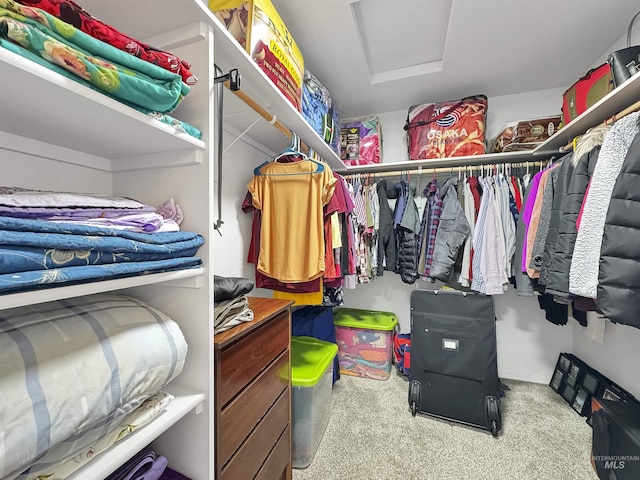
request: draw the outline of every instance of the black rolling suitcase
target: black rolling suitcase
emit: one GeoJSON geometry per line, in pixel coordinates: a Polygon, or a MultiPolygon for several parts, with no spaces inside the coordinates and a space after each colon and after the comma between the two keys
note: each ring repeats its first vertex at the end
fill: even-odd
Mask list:
{"type": "Polygon", "coordinates": [[[501,427],[499,395],[500,384],[497,371],[496,335],[494,304],[492,297],[473,293],[443,290],[436,291],[414,290],[411,295],[411,344],[412,364],[410,372],[409,403],[413,416],[418,412],[486,429],[496,436],[501,427]]]}

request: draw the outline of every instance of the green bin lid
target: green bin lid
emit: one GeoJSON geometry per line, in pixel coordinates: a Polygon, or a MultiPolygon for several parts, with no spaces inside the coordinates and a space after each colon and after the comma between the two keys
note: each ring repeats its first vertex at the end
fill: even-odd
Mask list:
{"type": "Polygon", "coordinates": [[[398,322],[397,316],[390,312],[368,310],[351,308],[339,308],[334,311],[334,324],[340,326],[376,330],[383,330],[388,331],[394,329],[398,322]]]}
{"type": "Polygon", "coordinates": [[[293,336],[291,339],[291,380],[293,386],[306,387],[312,387],[316,385],[333,360],[338,351],[338,347],[336,344],[310,337],[300,336],[293,336]]]}

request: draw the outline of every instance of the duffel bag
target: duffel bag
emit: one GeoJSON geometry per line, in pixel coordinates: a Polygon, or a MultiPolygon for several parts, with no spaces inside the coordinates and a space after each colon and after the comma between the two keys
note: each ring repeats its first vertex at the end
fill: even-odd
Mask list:
{"type": "Polygon", "coordinates": [[[563,121],[565,125],[588,109],[613,90],[613,83],[610,65],[605,63],[591,70],[565,91],[563,95],[562,110],[563,121]]]}
{"type": "Polygon", "coordinates": [[[485,140],[485,131],[487,107],[487,97],[483,95],[477,95],[468,97],[455,101],[414,105],[409,108],[406,123],[403,130],[407,131],[409,155],[410,160],[441,158],[476,155],[483,155],[486,149],[485,140]]]}

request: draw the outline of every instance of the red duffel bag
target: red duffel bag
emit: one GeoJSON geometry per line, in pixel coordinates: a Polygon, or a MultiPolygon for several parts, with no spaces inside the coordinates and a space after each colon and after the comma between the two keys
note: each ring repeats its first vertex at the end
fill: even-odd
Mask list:
{"type": "Polygon", "coordinates": [[[613,90],[613,83],[610,65],[605,63],[593,69],[592,69],[564,92],[563,96],[562,109],[563,122],[566,125],[572,120],[581,114],[613,90]]]}

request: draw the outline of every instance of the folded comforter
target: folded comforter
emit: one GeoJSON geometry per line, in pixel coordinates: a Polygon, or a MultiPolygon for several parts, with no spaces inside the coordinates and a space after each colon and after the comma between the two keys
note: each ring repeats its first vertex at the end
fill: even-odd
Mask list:
{"type": "Polygon", "coordinates": [[[190,91],[190,87],[183,82],[180,76],[129,54],[96,39],[40,9],[21,5],[11,0],[0,0],[0,38],[4,38],[3,46],[19,53],[8,45],[7,40],[46,62],[53,64],[78,77],[99,90],[127,103],[162,113],[171,112],[190,91]]]}
{"type": "Polygon", "coordinates": [[[194,256],[204,241],[203,237],[194,232],[183,231],[146,234],[110,228],[4,217],[0,217],[0,293],[46,287],[61,284],[82,283],[135,275],[198,267],[202,262],[200,258],[194,256]]]}
{"type": "Polygon", "coordinates": [[[24,472],[15,479],[18,480],[34,480],[67,478],[100,454],[149,423],[164,412],[174,399],[173,395],[160,391],[147,399],[137,408],[118,422],[101,425],[78,436],[74,436],[58,444],[51,448],[24,472]]]}
{"type": "Polygon", "coordinates": [[[162,51],[120,32],[113,27],[102,22],[71,0],[18,0],[18,3],[39,8],[72,25],[95,38],[137,57],[177,74],[181,75],[183,81],[188,85],[192,86],[196,84],[197,78],[190,72],[191,64],[171,53],[162,51]]]}
{"type": "Polygon", "coordinates": [[[2,400],[0,404],[0,422],[3,432],[3,460],[0,464],[0,478],[13,479],[50,449],[63,442],[69,442],[73,449],[73,439],[88,431],[105,434],[149,397],[172,380],[182,371],[187,353],[187,344],[178,324],[165,314],[134,298],[115,294],[100,294],[3,310],[0,316],[0,350],[2,357],[0,364],[0,383],[2,387],[2,400]]]}

